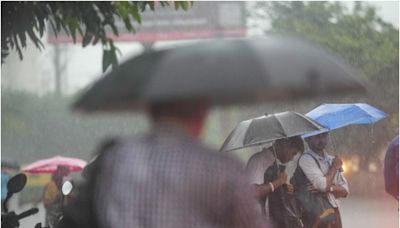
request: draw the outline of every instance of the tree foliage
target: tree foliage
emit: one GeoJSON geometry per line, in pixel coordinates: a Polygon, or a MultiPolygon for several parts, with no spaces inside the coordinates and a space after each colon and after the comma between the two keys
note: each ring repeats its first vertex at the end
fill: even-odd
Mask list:
{"type": "MultiPolygon", "coordinates": [[[[111,65],[117,66],[117,49],[112,39],[106,36],[106,27],[110,27],[114,35],[118,36],[119,32],[115,24],[115,20],[122,20],[126,29],[130,32],[135,33],[134,22],[142,23],[141,13],[147,9],[155,10],[156,6],[156,2],[152,1],[88,1],[78,2],[74,1],[58,2],[46,2],[26,1],[24,2],[1,2],[2,22],[1,35],[2,41],[1,43],[2,63],[11,50],[16,50],[21,60],[23,59],[23,55],[22,48],[25,48],[27,44],[27,38],[31,40],[40,51],[44,46],[40,39],[44,34],[48,22],[56,35],[61,31],[63,31],[72,38],[75,44],[78,35],[82,37],[82,46],[84,47],[90,44],[95,45],[100,42],[103,47],[103,72],[111,65]]],[[[187,10],[192,4],[187,1],[177,1],[173,3],[176,10],[180,9],[187,10]]],[[[158,2],[161,7],[170,6],[169,2],[163,1],[158,2]]]]}
{"type": "MultiPolygon", "coordinates": [[[[256,2],[252,11],[251,17],[261,20],[270,21],[271,28],[264,33],[274,32],[294,35],[307,39],[340,56],[351,65],[361,70],[371,83],[369,95],[363,98],[342,97],[342,101],[351,102],[358,100],[370,103],[379,107],[389,114],[389,118],[368,131],[361,132],[354,127],[346,129],[349,137],[342,137],[339,142],[349,145],[364,145],[363,149],[368,150],[372,153],[376,153],[376,148],[372,148],[371,144],[365,143],[365,139],[372,136],[376,138],[375,146],[382,145],[396,133],[398,133],[399,87],[399,31],[391,24],[384,22],[378,15],[375,8],[362,2],[356,2],[353,9],[349,10],[340,2],[317,1],[307,2],[256,2]]],[[[334,135],[340,135],[339,131],[334,135]]]]}
{"type": "Polygon", "coordinates": [[[326,48],[339,55],[352,65],[361,70],[377,88],[386,88],[383,90],[373,91],[378,93],[376,98],[387,101],[385,107],[394,112],[397,112],[398,102],[398,92],[399,32],[393,25],[385,22],[377,15],[375,8],[366,4],[357,1],[352,11],[347,11],[345,7],[339,2],[324,2],[257,2],[252,16],[259,19],[271,20],[271,29],[265,32],[273,32],[291,34],[305,38],[326,48]]]}
{"type": "Polygon", "coordinates": [[[356,2],[352,12],[347,12],[340,2],[311,2],[307,3],[299,2],[273,2],[266,3],[268,16],[272,19],[272,27],[273,31],[291,33],[304,37],[332,50],[336,53],[338,53],[352,64],[359,68],[369,76],[373,76],[379,73],[383,68],[392,67],[393,62],[398,58],[398,29],[394,28],[393,25],[385,22],[378,16],[374,7],[364,4],[360,2],[356,2]]]}

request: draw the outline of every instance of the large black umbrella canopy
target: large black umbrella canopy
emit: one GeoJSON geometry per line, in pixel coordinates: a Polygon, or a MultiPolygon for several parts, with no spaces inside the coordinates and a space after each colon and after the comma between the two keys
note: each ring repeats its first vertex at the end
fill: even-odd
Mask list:
{"type": "Polygon", "coordinates": [[[224,142],[220,150],[221,151],[227,151],[264,144],[271,142],[278,139],[301,135],[307,132],[313,132],[315,129],[322,130],[326,129],[311,119],[299,113],[291,111],[284,112],[266,115],[240,122],[232,131],[224,142]]]}
{"type": "Polygon", "coordinates": [[[125,62],[92,85],[74,105],[75,109],[87,111],[103,111],[134,110],[142,108],[151,103],[193,99],[206,99],[211,105],[225,105],[285,99],[297,99],[314,95],[365,91],[364,87],[356,77],[353,69],[333,56],[307,42],[291,37],[272,36],[256,38],[224,39],[208,41],[162,50],[146,52],[125,62]]]}

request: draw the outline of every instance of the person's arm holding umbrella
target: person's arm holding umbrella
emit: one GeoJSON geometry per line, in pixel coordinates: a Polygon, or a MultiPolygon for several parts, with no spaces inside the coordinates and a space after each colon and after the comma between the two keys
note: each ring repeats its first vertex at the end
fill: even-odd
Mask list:
{"type": "Polygon", "coordinates": [[[317,190],[321,192],[330,192],[335,176],[338,172],[342,165],[341,159],[337,156],[330,159],[328,170],[325,169],[324,172],[321,168],[321,165],[318,160],[324,159],[326,155],[327,156],[324,150],[328,142],[328,133],[323,133],[306,138],[306,142],[307,142],[310,149],[310,152],[300,158],[299,165],[303,171],[306,176],[317,190]]]}
{"type": "Polygon", "coordinates": [[[303,142],[300,137],[296,136],[290,138],[280,139],[276,140],[272,148],[275,152],[276,161],[272,165],[277,167],[277,162],[281,163],[276,173],[272,172],[273,169],[268,168],[264,174],[264,184],[258,187],[258,192],[260,197],[264,197],[268,196],[271,192],[285,184],[287,185],[286,191],[289,193],[293,193],[294,190],[292,185],[289,183],[287,183],[288,175],[285,171],[286,165],[282,165],[287,163],[293,160],[294,156],[299,152],[304,150],[303,142]]]}
{"type": "Polygon", "coordinates": [[[341,161],[339,162],[337,157],[335,157],[332,164],[331,169],[337,170],[334,175],[332,181],[329,191],[330,192],[336,197],[334,198],[346,198],[349,192],[348,182],[347,181],[343,175],[342,169],[341,171],[341,166],[342,162],[341,161]]]}
{"type": "Polygon", "coordinates": [[[254,184],[253,186],[255,187],[256,193],[256,198],[259,199],[263,199],[267,197],[270,193],[281,186],[286,183],[288,176],[286,172],[279,172],[276,179],[272,181],[269,181],[263,184],[254,184]]]}
{"type": "Polygon", "coordinates": [[[326,192],[330,192],[337,198],[344,197],[342,198],[347,197],[349,190],[347,181],[345,179],[340,171],[342,165],[342,161],[339,157],[335,156],[332,161],[332,164],[329,170],[326,175],[323,176],[325,179],[318,178],[318,172],[313,174],[309,172],[308,173],[309,176],[313,176],[316,178],[313,178],[317,189],[320,191],[326,192]]]}
{"type": "Polygon", "coordinates": [[[341,160],[339,158],[335,158],[333,161],[332,165],[327,173],[325,174],[321,171],[316,162],[310,155],[306,156],[302,156],[299,161],[299,165],[307,177],[311,182],[315,188],[317,190],[321,192],[329,192],[332,185],[333,180],[337,172],[340,168],[341,164],[341,160]]]}
{"type": "Polygon", "coordinates": [[[264,148],[261,152],[254,154],[249,160],[246,166],[246,170],[250,178],[250,182],[255,189],[255,198],[261,201],[265,201],[266,197],[274,190],[279,187],[287,181],[287,174],[283,172],[278,174],[277,178],[269,184],[270,183],[264,183],[264,173],[268,167],[272,165],[274,160],[273,155],[268,154],[272,152],[268,148],[264,148]]]}
{"type": "Polygon", "coordinates": [[[343,191],[344,189],[340,186],[334,186],[334,180],[336,175],[340,169],[342,165],[342,160],[338,157],[337,156],[332,160],[332,164],[328,172],[325,176],[326,180],[326,186],[325,191],[328,192],[337,192],[337,194],[341,194],[345,193],[343,191]],[[333,188],[335,188],[335,191],[333,191],[333,188]]]}

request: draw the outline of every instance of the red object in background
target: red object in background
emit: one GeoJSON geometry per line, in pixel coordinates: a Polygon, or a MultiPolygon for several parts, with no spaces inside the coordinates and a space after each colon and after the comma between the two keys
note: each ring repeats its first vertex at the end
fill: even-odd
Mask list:
{"type": "MultiPolygon", "coordinates": [[[[227,37],[245,37],[247,32],[245,16],[246,10],[245,2],[237,1],[196,1],[188,11],[180,10],[176,10],[172,7],[157,7],[156,11],[148,10],[141,12],[142,23],[140,24],[133,22],[136,32],[132,33],[125,28],[125,24],[122,20],[116,19],[115,24],[119,33],[117,37],[113,32],[109,26],[105,28],[107,36],[117,42],[140,42],[145,43],[150,42],[178,40],[201,39],[227,37]]],[[[73,39],[63,31],[59,31],[55,36],[53,29],[48,29],[48,42],[53,44],[62,43],[73,43],[73,39]]],[[[77,34],[76,41],[82,43],[82,37],[77,34]]]]}
{"type": "Polygon", "coordinates": [[[34,173],[55,173],[57,169],[58,166],[65,166],[69,168],[69,172],[75,172],[80,171],[86,166],[87,162],[81,159],[76,158],[64,157],[60,156],[56,156],[51,158],[41,160],[34,162],[29,165],[25,166],[22,170],[23,172],[34,173]]]}

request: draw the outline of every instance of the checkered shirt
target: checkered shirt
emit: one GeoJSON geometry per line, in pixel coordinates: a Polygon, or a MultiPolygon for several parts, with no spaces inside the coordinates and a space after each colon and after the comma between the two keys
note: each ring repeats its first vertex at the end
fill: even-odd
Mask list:
{"type": "Polygon", "coordinates": [[[156,128],[148,135],[141,138],[120,140],[105,156],[99,170],[94,198],[95,211],[98,224],[102,227],[162,227],[166,228],[195,227],[266,227],[261,214],[256,208],[256,201],[250,184],[240,162],[233,159],[224,154],[209,149],[174,126],[163,125],[156,128]]]}

